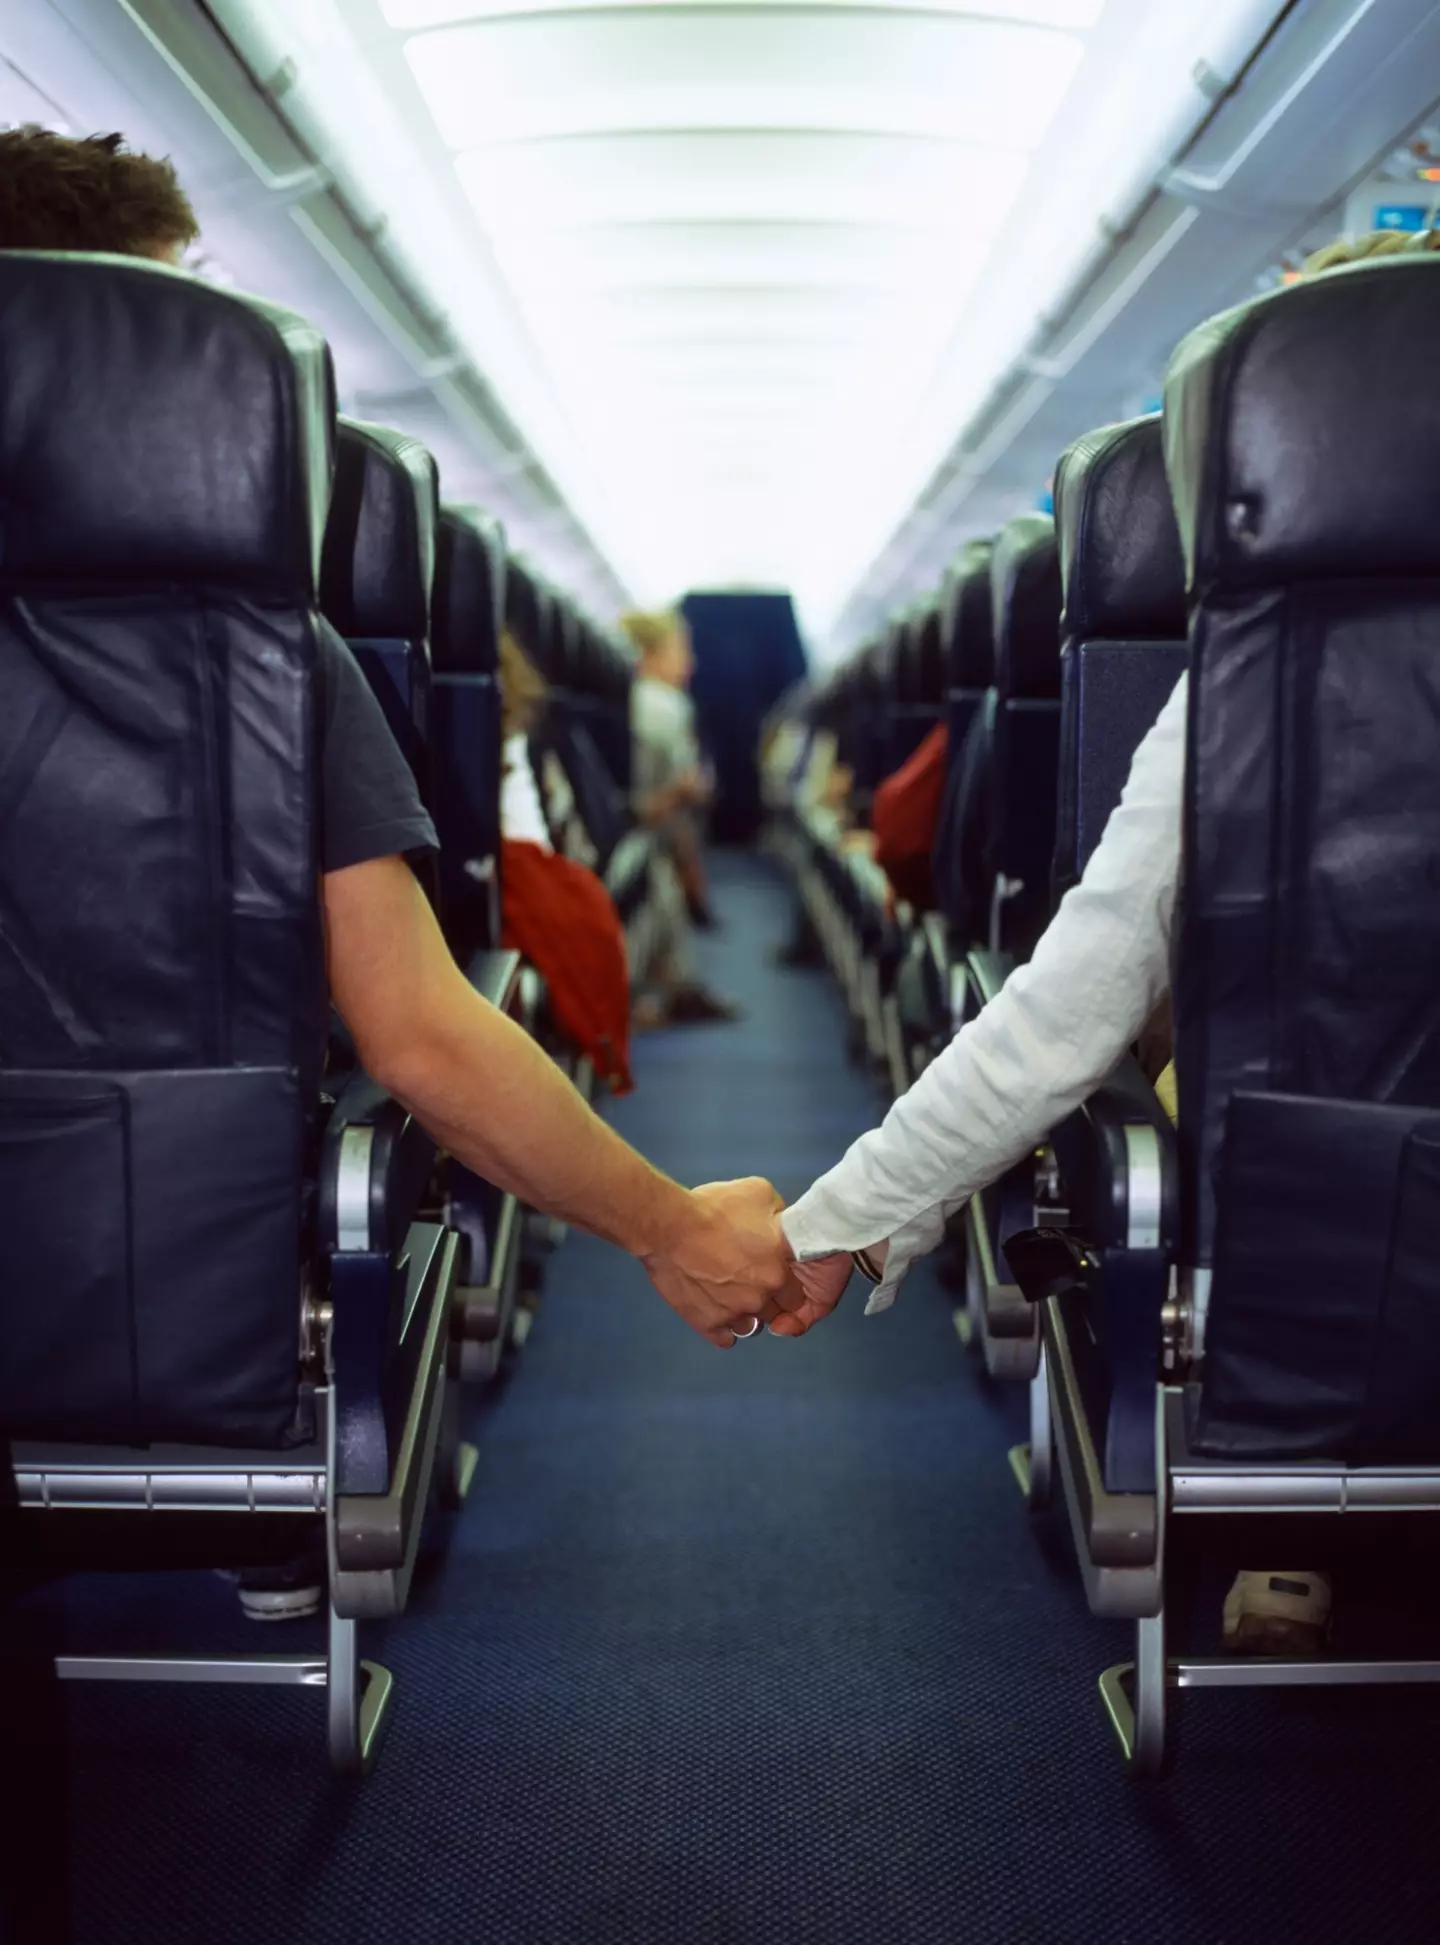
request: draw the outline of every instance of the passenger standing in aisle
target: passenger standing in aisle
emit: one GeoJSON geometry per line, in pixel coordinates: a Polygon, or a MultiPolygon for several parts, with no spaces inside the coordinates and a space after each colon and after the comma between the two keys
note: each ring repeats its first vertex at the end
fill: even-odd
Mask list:
{"type": "Polygon", "coordinates": [[[621,623],[640,656],[631,699],[633,806],[638,822],[655,832],[657,853],[652,870],[651,894],[661,933],[655,964],[635,1002],[635,1024],[640,1027],[738,1020],[741,1010],[709,991],[694,975],[691,926],[714,927],[705,878],[698,814],[709,801],[710,789],[702,764],[688,689],[694,665],[687,628],[678,613],[625,615],[621,623]]]}

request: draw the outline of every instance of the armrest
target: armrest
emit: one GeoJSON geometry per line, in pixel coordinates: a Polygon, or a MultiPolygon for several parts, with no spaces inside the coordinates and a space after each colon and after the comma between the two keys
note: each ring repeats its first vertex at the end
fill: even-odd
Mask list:
{"type": "Polygon", "coordinates": [[[394,1251],[410,1226],[435,1162],[436,1144],[410,1113],[358,1068],[347,1082],[330,1115],[323,1136],[318,1179],[318,1231],[321,1248],[330,1253],[394,1251]]]}
{"type": "Polygon", "coordinates": [[[985,948],[974,948],[967,955],[967,972],[982,1007],[989,1004],[999,993],[1015,964],[1014,954],[985,948]]]}
{"type": "Polygon", "coordinates": [[[1089,1370],[1094,1413],[1092,1426],[1102,1484],[1107,1494],[1153,1494],[1155,1482],[1155,1396],[1162,1358],[1162,1320],[1178,1233],[1179,1180],[1176,1132],[1132,1056],[1051,1136],[1070,1208],[1069,1230],[1039,1230],[1012,1237],[1005,1246],[1013,1272],[1028,1298],[1075,1305],[1078,1332],[1071,1349],[1089,1370]]]}
{"type": "Polygon", "coordinates": [[[643,826],[632,826],[614,847],[600,875],[612,894],[631,880],[645,876],[648,872],[654,848],[653,834],[643,826]]]}
{"type": "Polygon", "coordinates": [[[1129,1056],[1076,1114],[1054,1131],[1053,1141],[1076,1227],[1096,1246],[1159,1249],[1173,1256],[1179,1227],[1179,1179],[1176,1131],[1133,1057],[1129,1056]]]}
{"type": "Polygon", "coordinates": [[[518,994],[523,960],[519,952],[508,948],[480,950],[466,966],[466,976],[475,991],[501,1011],[508,1012],[513,1010],[518,994]]]}

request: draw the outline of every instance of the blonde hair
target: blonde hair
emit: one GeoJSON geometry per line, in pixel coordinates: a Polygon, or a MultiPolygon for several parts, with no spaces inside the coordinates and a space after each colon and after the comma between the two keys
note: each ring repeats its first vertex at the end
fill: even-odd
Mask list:
{"type": "Polygon", "coordinates": [[[676,610],[634,611],[621,616],[620,625],[642,660],[650,660],[662,652],[671,640],[684,626],[683,617],[676,610]]]}
{"type": "Polygon", "coordinates": [[[509,628],[503,628],[499,648],[499,683],[502,713],[502,736],[506,739],[516,734],[529,733],[548,695],[548,684],[531,662],[509,628]]]}
{"type": "Polygon", "coordinates": [[[1440,250],[1440,230],[1429,228],[1416,232],[1406,232],[1390,230],[1373,230],[1354,237],[1340,237],[1312,253],[1302,266],[1301,275],[1308,278],[1329,270],[1381,257],[1405,254],[1419,254],[1440,250]]]}

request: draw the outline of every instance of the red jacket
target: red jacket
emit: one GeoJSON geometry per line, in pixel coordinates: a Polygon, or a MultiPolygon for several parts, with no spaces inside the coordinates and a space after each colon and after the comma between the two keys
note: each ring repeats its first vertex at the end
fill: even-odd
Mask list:
{"type": "Polygon", "coordinates": [[[934,905],[931,859],[942,802],[948,755],[948,730],[942,722],[932,730],[905,764],[878,787],[872,802],[872,826],[877,840],[876,857],[899,898],[923,910],[934,905]]]}
{"type": "Polygon", "coordinates": [[[544,979],[555,1020],[567,1036],[591,1061],[598,1075],[616,1094],[627,1094],[634,1087],[629,1068],[630,997],[624,932],[609,893],[591,870],[532,842],[502,841],[503,943],[521,952],[544,979]]]}

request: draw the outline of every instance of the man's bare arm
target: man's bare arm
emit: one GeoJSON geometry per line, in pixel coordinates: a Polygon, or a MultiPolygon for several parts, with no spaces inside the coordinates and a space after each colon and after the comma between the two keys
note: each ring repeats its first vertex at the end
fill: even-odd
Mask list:
{"type": "Polygon", "coordinates": [[[526,1202],[602,1237],[640,1257],[669,1302],[713,1343],[730,1344],[729,1319],[770,1313],[772,1295],[785,1284],[786,1272],[774,1243],[773,1191],[759,1181],[734,1186],[722,1201],[690,1194],[648,1163],[599,1118],[531,1037],[472,990],[451,955],[420,887],[403,860],[389,856],[326,875],[324,889],[330,992],[368,1073],[408,1107],[438,1141],[478,1174],[526,1202]]]}

